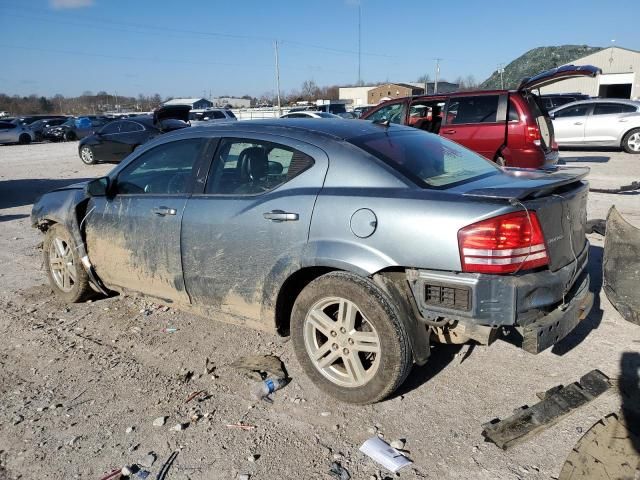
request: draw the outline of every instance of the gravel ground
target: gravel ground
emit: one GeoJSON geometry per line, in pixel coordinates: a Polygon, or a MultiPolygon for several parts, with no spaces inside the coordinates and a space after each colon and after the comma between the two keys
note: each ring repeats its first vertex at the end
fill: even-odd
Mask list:
{"type": "MultiPolygon", "coordinates": [[[[537,402],[536,392],[575,381],[595,367],[615,379],[620,376],[622,353],[640,351],[640,328],[624,321],[601,293],[590,316],[557,346],[534,357],[501,340],[489,347],[476,346],[465,353],[459,346],[435,346],[427,366],[415,368],[404,386],[389,400],[365,407],[340,404],[318,391],[303,375],[293,355],[291,343],[265,333],[208,320],[125,295],[67,306],[53,297],[41,265],[40,234],[29,226],[29,212],[35,196],[58,186],[106,173],[111,165],[85,166],[77,159],[77,143],[0,147],[0,344],[0,478],[100,478],[118,467],[139,462],[151,451],[159,457],[150,470],[155,476],[172,451],[179,451],[167,479],[233,479],[247,473],[253,479],[330,478],[331,462],[338,461],[355,479],[394,478],[357,450],[364,440],[379,432],[387,440],[404,439],[413,465],[401,471],[400,478],[556,479],[573,444],[601,417],[620,408],[621,398],[616,387],[546,431],[505,452],[483,439],[481,425],[493,418],[509,416],[516,407],[537,402]],[[228,366],[240,356],[256,353],[280,355],[293,381],[275,394],[273,404],[252,401],[248,392],[255,380],[228,366]],[[251,431],[226,427],[239,422],[255,426],[251,431]],[[164,426],[153,426],[154,418],[167,417],[164,426]],[[185,404],[191,392],[207,392],[185,404]],[[206,358],[217,368],[205,371],[206,358]],[[188,424],[182,431],[172,429],[177,423],[188,424]],[[165,327],[177,328],[176,333],[163,333],[165,327]]],[[[596,187],[615,187],[640,179],[640,158],[617,151],[561,152],[568,165],[591,166],[590,182],[596,187]]],[[[589,218],[604,218],[613,201],[632,223],[640,227],[640,203],[635,195],[590,195],[589,218]]],[[[599,289],[603,241],[593,235],[590,266],[595,290],[599,289]]]]}

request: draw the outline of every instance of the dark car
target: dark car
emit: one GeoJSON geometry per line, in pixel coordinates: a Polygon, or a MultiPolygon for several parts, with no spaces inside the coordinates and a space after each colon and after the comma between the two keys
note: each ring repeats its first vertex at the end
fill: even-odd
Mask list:
{"type": "Polygon", "coordinates": [[[542,100],[544,107],[549,111],[563,105],[576,101],[582,100],[586,100],[590,98],[588,95],[577,93],[569,93],[565,94],[549,94],[539,95],[542,100]]]}
{"type": "Polygon", "coordinates": [[[525,168],[556,168],[559,156],[551,120],[539,97],[532,91],[566,78],[579,77],[595,77],[601,69],[591,66],[565,65],[522,80],[517,90],[469,91],[408,97],[390,100],[363,115],[363,119],[381,123],[396,123],[408,125],[444,136],[468,148],[501,165],[525,168]]]}
{"type": "Polygon", "coordinates": [[[92,117],[84,116],[86,117],[70,118],[60,125],[47,127],[44,128],[42,133],[43,139],[54,141],[73,141],[81,139],[91,134],[96,130],[108,123],[110,119],[103,117],[92,116],[92,117]]]}
{"type": "Polygon", "coordinates": [[[119,162],[141,145],[160,134],[190,126],[187,122],[190,107],[179,105],[175,106],[163,107],[155,111],[153,115],[136,116],[131,118],[111,121],[100,130],[80,141],[78,151],[80,158],[85,164],[89,165],[101,162],[119,162]]]}
{"type": "Polygon", "coordinates": [[[45,128],[49,127],[58,126],[63,124],[67,121],[67,117],[61,117],[59,118],[49,118],[37,120],[29,125],[35,136],[35,141],[41,141],[44,139],[43,134],[45,128]]]}
{"type": "Polygon", "coordinates": [[[68,302],[82,301],[95,291],[134,291],[208,317],[292,336],[293,349],[307,375],[322,389],[340,400],[356,403],[376,402],[390,395],[407,377],[413,364],[427,364],[431,342],[488,344],[504,331],[525,350],[535,354],[562,340],[589,312],[593,301],[587,267],[589,244],[585,235],[588,186],[583,180],[589,169],[561,168],[555,173],[504,169],[448,139],[409,127],[336,119],[273,119],[241,122],[221,122],[162,135],[140,147],[104,177],[58,189],[42,196],[33,206],[31,224],[46,233],[43,246],[44,266],[53,290],[68,302]]]}

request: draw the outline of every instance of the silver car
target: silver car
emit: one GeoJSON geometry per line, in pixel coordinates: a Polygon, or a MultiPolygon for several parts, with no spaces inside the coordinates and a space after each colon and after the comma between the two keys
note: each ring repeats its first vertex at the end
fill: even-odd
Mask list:
{"type": "Polygon", "coordinates": [[[35,136],[32,130],[28,126],[21,124],[13,124],[15,123],[0,120],[0,144],[16,143],[23,144],[27,144],[35,140],[35,136]]]}
{"type": "Polygon", "coordinates": [[[423,365],[429,360],[430,342],[490,344],[502,331],[512,332],[524,350],[535,354],[564,338],[589,312],[592,302],[587,271],[589,245],[585,236],[587,185],[582,181],[588,169],[560,169],[554,173],[504,169],[449,140],[411,127],[339,120],[272,120],[212,124],[168,133],[138,148],[106,176],[47,193],[34,204],[31,223],[45,233],[44,260],[51,286],[65,301],[76,302],[96,293],[135,291],[208,317],[292,336],[293,349],[306,374],[323,390],[345,402],[366,403],[383,400],[405,380],[413,364],[423,365]]]}
{"type": "Polygon", "coordinates": [[[549,112],[553,122],[555,139],[559,146],[602,146],[623,148],[628,153],[640,154],[640,102],[618,99],[593,99],[569,103],[549,112]]]}

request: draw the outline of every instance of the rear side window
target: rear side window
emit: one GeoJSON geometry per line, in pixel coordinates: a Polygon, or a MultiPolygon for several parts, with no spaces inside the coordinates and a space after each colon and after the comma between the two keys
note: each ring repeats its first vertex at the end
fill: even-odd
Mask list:
{"type": "Polygon", "coordinates": [[[579,106],[568,107],[563,109],[556,112],[554,116],[556,118],[572,117],[585,116],[590,106],[584,105],[577,105],[579,106]]]}
{"type": "Polygon", "coordinates": [[[497,121],[497,116],[499,99],[499,95],[484,95],[480,96],[460,97],[451,98],[447,116],[449,124],[463,124],[486,123],[492,123],[497,121]]]}
{"type": "Polygon", "coordinates": [[[499,173],[499,168],[494,163],[467,149],[447,139],[418,130],[407,132],[393,132],[377,133],[351,139],[350,142],[376,157],[423,188],[432,188],[441,189],[499,173]]]}
{"type": "Polygon", "coordinates": [[[380,122],[387,121],[391,123],[401,124],[404,123],[405,109],[404,103],[396,103],[389,105],[385,106],[372,113],[367,119],[367,120],[380,122]]]}
{"type": "Polygon", "coordinates": [[[210,194],[245,195],[255,195],[272,190],[285,183],[312,166],[314,162],[311,157],[290,147],[270,142],[247,139],[228,138],[222,140],[217,150],[207,184],[205,193],[210,194]]]}
{"type": "Polygon", "coordinates": [[[610,103],[599,103],[594,106],[593,116],[594,115],[619,114],[626,113],[636,112],[637,108],[631,105],[610,103]]]}
{"type": "Polygon", "coordinates": [[[235,114],[230,110],[226,110],[226,113],[228,117],[232,118],[236,118],[235,114]]]}

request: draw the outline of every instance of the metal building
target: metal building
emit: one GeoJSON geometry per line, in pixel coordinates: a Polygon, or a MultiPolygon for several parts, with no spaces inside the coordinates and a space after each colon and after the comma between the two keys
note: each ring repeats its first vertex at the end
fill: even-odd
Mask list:
{"type": "Polygon", "coordinates": [[[163,105],[189,105],[193,109],[205,109],[213,107],[213,103],[207,99],[201,98],[175,98],[164,103],[163,105]]]}
{"type": "Polygon", "coordinates": [[[575,60],[569,63],[577,65],[593,65],[602,69],[602,74],[594,78],[577,78],[564,80],[541,88],[541,94],[564,93],[583,93],[593,97],[612,98],[640,99],[640,52],[620,47],[610,47],[584,57],[575,60]]]}

